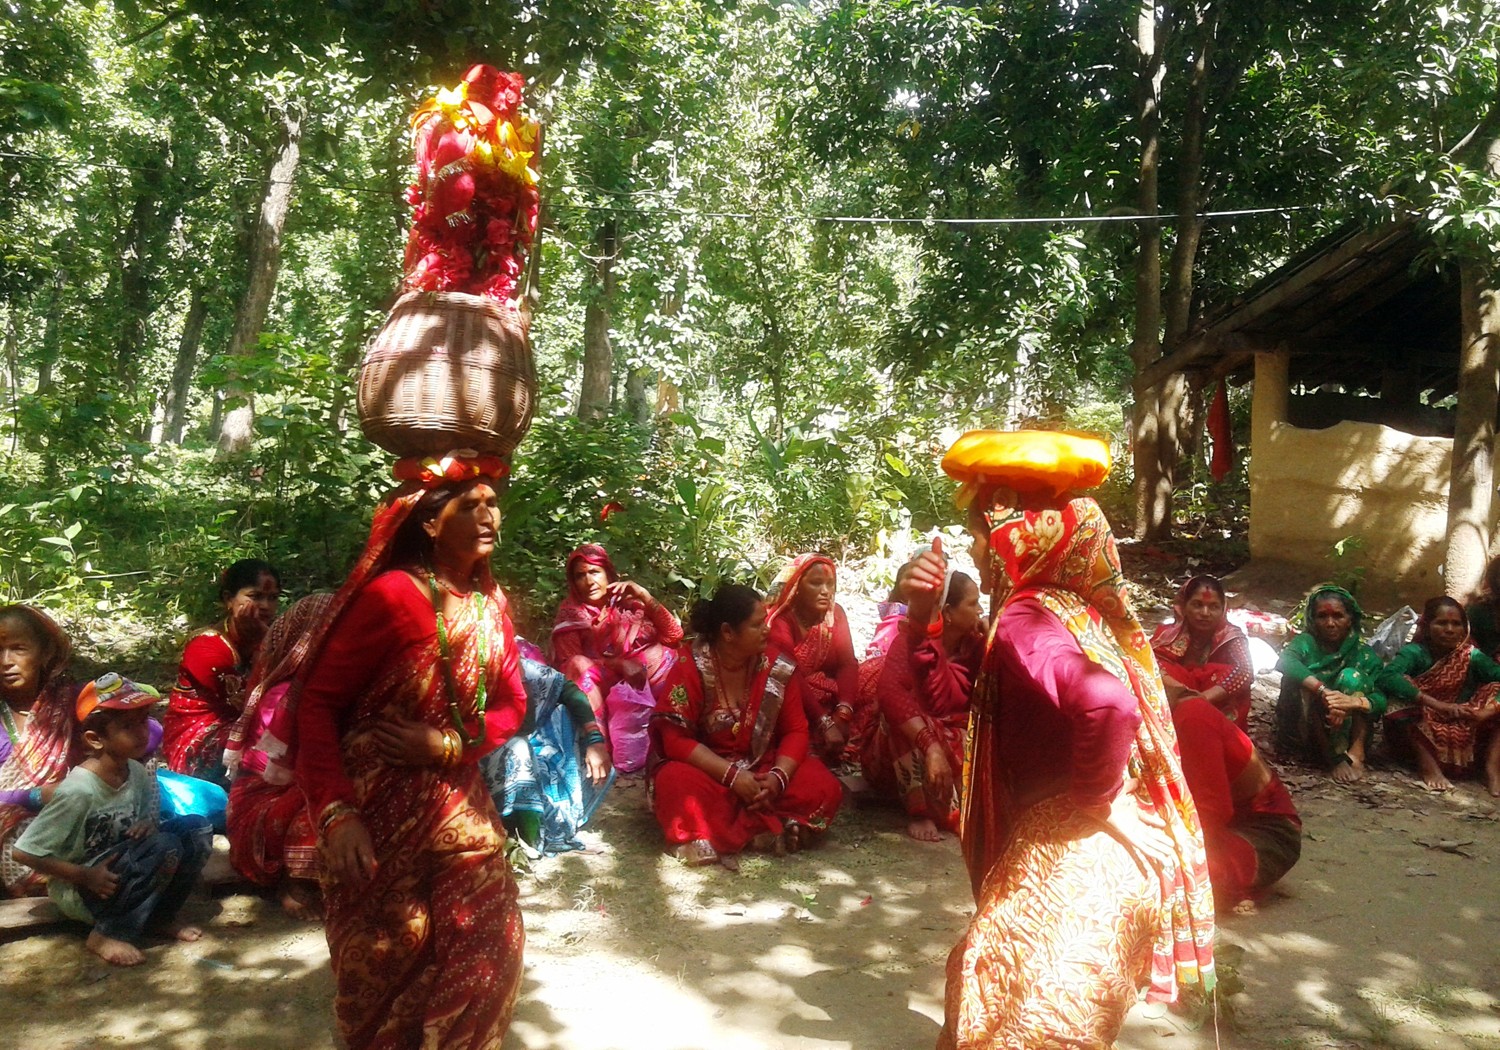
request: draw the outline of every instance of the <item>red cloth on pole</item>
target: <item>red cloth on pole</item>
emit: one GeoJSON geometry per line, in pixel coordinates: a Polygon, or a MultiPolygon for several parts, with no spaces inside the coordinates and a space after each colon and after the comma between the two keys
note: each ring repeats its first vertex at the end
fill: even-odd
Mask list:
{"type": "Polygon", "coordinates": [[[1211,474],[1215,482],[1222,482],[1234,468],[1235,458],[1226,381],[1221,380],[1212,401],[1207,419],[1207,426],[1212,442],[1212,454],[1210,464],[1211,474]]]}

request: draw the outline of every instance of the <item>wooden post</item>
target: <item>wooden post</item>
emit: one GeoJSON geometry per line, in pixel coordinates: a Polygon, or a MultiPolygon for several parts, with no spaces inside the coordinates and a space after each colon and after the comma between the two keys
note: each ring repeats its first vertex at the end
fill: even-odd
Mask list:
{"type": "Polygon", "coordinates": [[[1466,261],[1460,267],[1461,337],[1457,402],[1448,505],[1448,537],[1444,567],[1445,593],[1465,601],[1474,595],[1483,580],[1490,545],[1494,479],[1495,420],[1500,392],[1500,293],[1496,289],[1495,271],[1489,266],[1466,261]]]}

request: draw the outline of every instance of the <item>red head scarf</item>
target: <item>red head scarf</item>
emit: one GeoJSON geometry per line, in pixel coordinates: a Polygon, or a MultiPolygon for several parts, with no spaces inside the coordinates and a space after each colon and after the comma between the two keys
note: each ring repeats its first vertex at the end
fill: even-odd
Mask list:
{"type": "Polygon", "coordinates": [[[632,652],[647,622],[644,604],[628,597],[618,600],[608,600],[601,606],[593,605],[584,600],[573,581],[573,572],[579,562],[603,567],[609,582],[617,581],[619,575],[607,551],[600,544],[583,544],[570,554],[566,563],[568,595],[560,604],[555,618],[553,637],[575,631],[588,631],[593,644],[584,646],[599,655],[625,656],[632,652]]]}
{"type": "MultiPolygon", "coordinates": [[[[768,616],[768,627],[784,616],[794,603],[795,597],[807,572],[816,565],[825,565],[836,578],[837,569],[835,563],[829,556],[813,552],[800,555],[785,564],[773,582],[770,595],[767,600],[768,616]]],[[[833,613],[831,608],[825,620],[831,624],[833,613]]]]}

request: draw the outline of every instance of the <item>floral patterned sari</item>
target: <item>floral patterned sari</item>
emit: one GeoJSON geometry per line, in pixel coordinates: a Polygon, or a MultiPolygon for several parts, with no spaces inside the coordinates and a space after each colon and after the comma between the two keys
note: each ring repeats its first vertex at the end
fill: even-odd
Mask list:
{"type": "Polygon", "coordinates": [[[1124,773],[1141,817],[1137,834],[1152,837],[1151,847],[1119,839],[1113,826],[1076,807],[1065,793],[1020,808],[997,751],[998,656],[994,642],[997,614],[974,699],[964,789],[962,838],[965,858],[978,886],[976,916],[948,961],[947,1019],[939,1047],[979,1048],[1056,1045],[1110,1047],[1141,982],[1149,978],[1148,999],[1174,1001],[1182,984],[1213,988],[1213,905],[1201,827],[1183,776],[1172,722],[1150,646],[1130,607],[1112,535],[1099,505],[1089,497],[1026,504],[1016,493],[996,489],[989,514],[992,592],[1007,605],[1029,597],[1051,612],[1076,641],[1085,656],[1129,688],[1139,702],[1140,721],[1124,773]]]}

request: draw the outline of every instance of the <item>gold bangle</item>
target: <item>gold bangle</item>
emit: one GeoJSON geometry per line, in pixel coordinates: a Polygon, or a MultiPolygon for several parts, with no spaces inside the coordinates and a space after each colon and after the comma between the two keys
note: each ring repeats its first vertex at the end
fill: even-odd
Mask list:
{"type": "Polygon", "coordinates": [[[358,815],[356,809],[348,803],[340,800],[330,803],[324,810],[319,820],[318,828],[320,832],[326,833],[332,824],[344,816],[358,815]]]}

